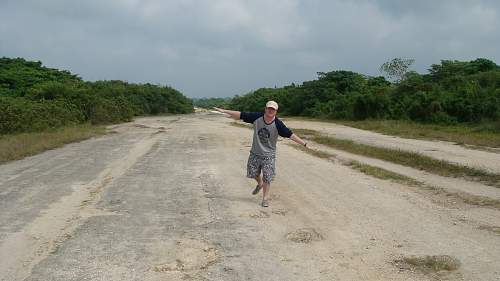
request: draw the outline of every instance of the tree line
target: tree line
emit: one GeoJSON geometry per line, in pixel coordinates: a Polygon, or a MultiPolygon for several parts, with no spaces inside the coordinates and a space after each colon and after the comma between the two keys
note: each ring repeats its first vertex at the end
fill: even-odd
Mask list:
{"type": "Polygon", "coordinates": [[[262,88],[241,96],[237,95],[228,100],[204,99],[195,101],[196,106],[221,106],[243,111],[261,111],[266,100],[276,100],[280,105],[280,114],[286,115],[351,120],[378,119],[410,120],[419,122],[447,124],[464,123],[475,123],[485,121],[499,122],[500,117],[500,67],[491,60],[480,58],[470,61],[443,60],[440,64],[433,64],[425,75],[405,69],[414,61],[397,59],[385,64],[380,68],[393,76],[395,81],[390,81],[382,76],[375,77],[342,70],[327,72],[318,72],[318,78],[312,81],[306,81],[299,85],[293,84],[278,88],[262,88]]]}
{"type": "Polygon", "coordinates": [[[63,126],[88,122],[95,124],[106,124],[126,121],[130,121],[134,116],[159,114],[164,113],[188,113],[193,112],[192,100],[186,97],[178,91],[170,87],[150,84],[136,84],[117,80],[89,82],[65,70],[61,70],[44,67],[41,62],[28,61],[21,58],[10,58],[2,57],[0,61],[0,134],[40,131],[63,126]]]}

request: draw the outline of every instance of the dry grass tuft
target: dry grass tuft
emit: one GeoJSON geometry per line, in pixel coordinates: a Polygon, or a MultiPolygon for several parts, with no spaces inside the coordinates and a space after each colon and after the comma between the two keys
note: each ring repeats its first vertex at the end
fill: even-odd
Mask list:
{"type": "Polygon", "coordinates": [[[25,133],[10,135],[4,135],[0,136],[0,163],[21,159],[28,156],[34,155],[43,151],[56,148],[72,142],[77,142],[96,136],[105,134],[105,128],[85,124],[65,127],[43,132],[25,133]]]}

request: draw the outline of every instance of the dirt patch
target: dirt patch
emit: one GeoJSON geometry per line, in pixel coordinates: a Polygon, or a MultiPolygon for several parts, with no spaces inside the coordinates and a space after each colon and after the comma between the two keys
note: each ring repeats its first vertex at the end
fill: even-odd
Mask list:
{"type": "Polygon", "coordinates": [[[181,272],[186,272],[202,270],[206,269],[217,262],[219,258],[218,251],[216,247],[208,242],[191,238],[186,239],[182,239],[176,242],[174,251],[175,253],[175,260],[171,262],[167,262],[152,266],[150,270],[157,272],[170,272],[174,271],[181,272]]]}
{"type": "Polygon", "coordinates": [[[141,128],[150,128],[152,127],[143,124],[139,124],[135,123],[137,124],[133,124],[134,127],[141,128]]]}
{"type": "Polygon", "coordinates": [[[159,130],[155,132],[151,135],[161,134],[162,133],[166,133],[166,130],[159,130]]]}
{"type": "Polygon", "coordinates": [[[250,212],[249,217],[257,219],[260,218],[269,218],[270,216],[270,214],[264,211],[257,211],[252,213],[251,214],[250,212]]]}
{"type": "Polygon", "coordinates": [[[304,229],[299,229],[293,232],[287,234],[286,237],[289,240],[298,243],[310,243],[314,241],[319,241],[324,240],[323,236],[313,228],[302,228],[304,229]]]}
{"type": "Polygon", "coordinates": [[[270,195],[268,200],[270,201],[279,200],[280,196],[279,194],[272,194],[270,195]]]}
{"type": "Polygon", "coordinates": [[[285,216],[288,212],[288,210],[284,209],[276,209],[271,211],[273,212],[271,213],[278,215],[285,216]]]}

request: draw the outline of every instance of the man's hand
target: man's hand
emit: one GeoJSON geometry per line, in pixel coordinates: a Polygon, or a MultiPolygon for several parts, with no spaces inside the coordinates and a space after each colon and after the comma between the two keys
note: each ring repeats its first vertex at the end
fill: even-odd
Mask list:
{"type": "Polygon", "coordinates": [[[228,117],[230,117],[234,119],[240,119],[240,116],[241,112],[239,111],[235,111],[223,109],[217,107],[213,107],[213,109],[215,109],[217,111],[228,115],[228,117]]]}

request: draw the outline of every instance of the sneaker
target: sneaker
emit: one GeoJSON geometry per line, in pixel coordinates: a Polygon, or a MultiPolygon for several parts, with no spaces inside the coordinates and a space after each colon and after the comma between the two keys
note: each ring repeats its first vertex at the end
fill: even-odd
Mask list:
{"type": "Polygon", "coordinates": [[[259,193],[262,187],[259,185],[257,185],[253,191],[252,194],[255,195],[259,193]]]}
{"type": "Polygon", "coordinates": [[[269,206],[268,201],[269,200],[263,200],[261,204],[262,207],[268,207],[269,206]]]}

